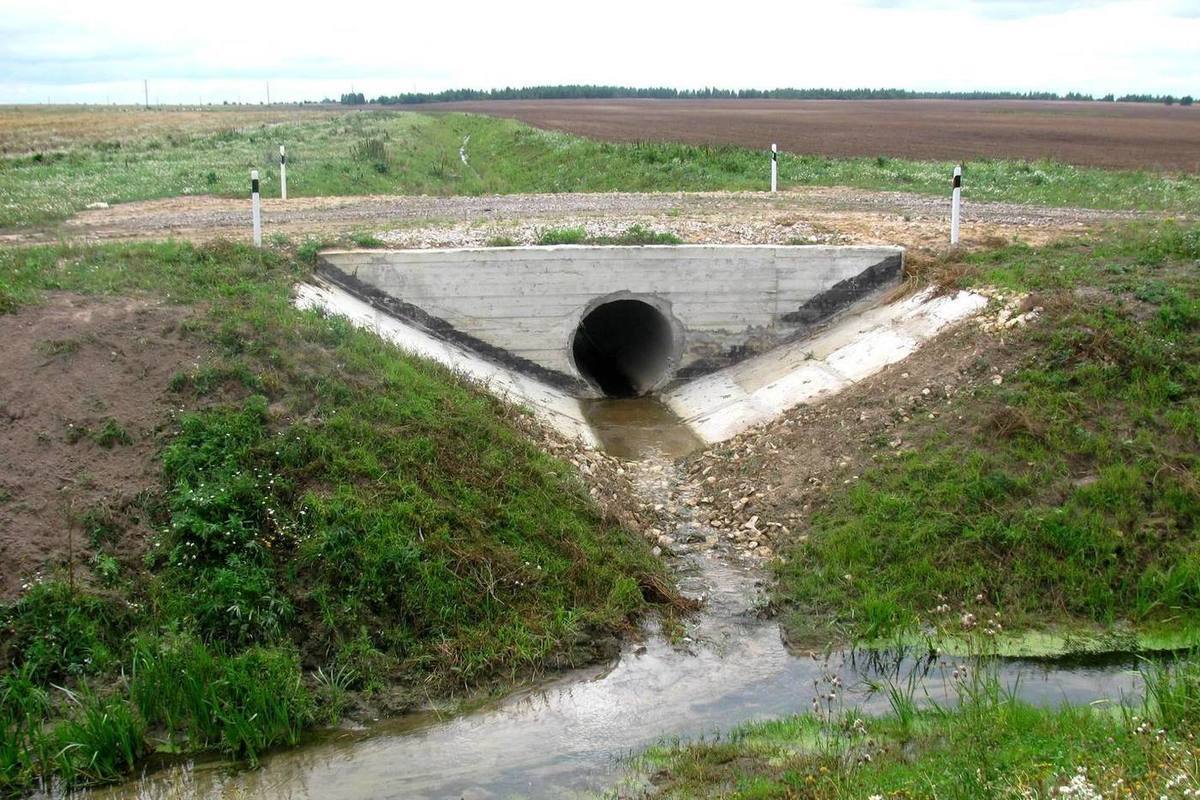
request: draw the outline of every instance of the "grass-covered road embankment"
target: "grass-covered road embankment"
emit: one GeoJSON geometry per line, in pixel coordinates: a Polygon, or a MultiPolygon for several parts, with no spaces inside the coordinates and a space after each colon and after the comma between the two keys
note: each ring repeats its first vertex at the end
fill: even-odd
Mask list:
{"type": "Polygon", "coordinates": [[[1044,309],[1029,326],[978,335],[1004,339],[999,351],[1011,365],[1000,377],[985,356],[972,368],[981,378],[970,392],[919,410],[896,411],[907,419],[892,432],[911,445],[896,451],[882,441],[860,479],[841,486],[805,521],[800,540],[783,549],[776,594],[792,636],[801,641],[887,640],[990,630],[1008,652],[1033,654],[1070,649],[1125,649],[1196,641],[1200,604],[1200,228],[1168,225],[1118,230],[1105,239],[962,254],[918,268],[925,278],[956,287],[993,286],[1031,294],[1024,306],[1044,309]]]}
{"type": "MultiPolygon", "coordinates": [[[[571,468],[543,454],[514,424],[516,412],[436,366],[416,360],[343,320],[293,309],[288,292],[307,267],[285,252],[218,244],[166,244],[95,248],[55,247],[0,251],[0,313],[34,316],[47,292],[144,298],[187,309],[184,336],[202,343],[206,358],[185,364],[161,391],[179,411],[152,433],[161,443],[161,487],[120,508],[77,509],[76,548],[0,612],[0,794],[19,792],[39,780],[96,781],[117,779],[150,753],[216,749],[251,759],[267,745],[295,742],[305,728],[337,720],[351,701],[386,710],[402,709],[457,689],[474,688],[597,657],[597,641],[629,629],[635,617],[671,601],[670,580],[644,540],[602,515],[571,468]],[[138,519],[155,531],[151,541],[117,549],[138,519]],[[133,564],[112,554],[141,552],[133,564]]],[[[43,446],[91,448],[100,460],[138,435],[121,430],[99,443],[63,430],[46,430],[43,446]]],[[[75,348],[60,341],[53,348],[53,369],[69,369],[75,348]]]]}
{"type": "MultiPolygon", "coordinates": [[[[258,168],[265,197],[278,195],[278,146],[287,145],[289,197],[379,194],[467,195],[552,192],[764,190],[768,164],[762,152],[735,146],[706,147],[665,142],[611,143],[536,129],[511,120],[461,114],[426,115],[409,112],[351,112],[299,122],[290,114],[286,123],[222,130],[161,129],[138,138],[98,142],[64,133],[59,149],[0,158],[0,229],[55,223],[95,202],[112,203],[207,193],[240,198],[248,192],[248,170],[258,168]]],[[[1193,212],[1200,207],[1200,176],[1076,167],[1057,163],[981,160],[967,164],[967,199],[1106,209],[1133,209],[1193,212]]],[[[952,164],[889,158],[835,158],[799,153],[780,156],[780,187],[841,186],[945,195],[952,164]]]]}

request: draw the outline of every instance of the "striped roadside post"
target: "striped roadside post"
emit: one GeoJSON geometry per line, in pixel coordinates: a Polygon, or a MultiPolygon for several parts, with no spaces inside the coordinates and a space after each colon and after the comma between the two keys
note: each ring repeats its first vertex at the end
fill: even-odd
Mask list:
{"type": "Polygon", "coordinates": [[[778,153],[777,146],[774,142],[771,146],[771,186],[770,191],[773,193],[777,192],[778,162],[778,153]]]}
{"type": "Polygon", "coordinates": [[[253,239],[255,247],[261,247],[262,238],[261,223],[259,172],[256,170],[251,170],[251,195],[252,215],[253,239]]]}
{"type": "Polygon", "coordinates": [[[286,154],[284,145],[280,145],[279,151],[280,155],[280,172],[281,194],[281,200],[287,201],[287,179],[286,154]]]}
{"type": "Polygon", "coordinates": [[[958,245],[960,236],[961,196],[961,188],[962,168],[961,165],[954,167],[952,189],[951,228],[950,241],[952,245],[958,245]]]}

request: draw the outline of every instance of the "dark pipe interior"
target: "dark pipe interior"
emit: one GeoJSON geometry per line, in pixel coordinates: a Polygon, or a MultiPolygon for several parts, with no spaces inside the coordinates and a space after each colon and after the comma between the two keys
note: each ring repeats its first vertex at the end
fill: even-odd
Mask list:
{"type": "Polygon", "coordinates": [[[609,302],[599,306],[584,317],[575,334],[572,346],[575,363],[581,374],[593,382],[607,395],[613,397],[634,397],[649,391],[661,378],[669,365],[672,349],[672,334],[669,322],[656,308],[642,301],[628,299],[609,302]]]}

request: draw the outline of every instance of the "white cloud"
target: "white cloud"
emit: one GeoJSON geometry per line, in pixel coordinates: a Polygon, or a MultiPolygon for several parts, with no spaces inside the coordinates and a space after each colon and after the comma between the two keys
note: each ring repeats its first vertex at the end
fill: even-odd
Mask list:
{"type": "Polygon", "coordinates": [[[502,3],[468,0],[439,4],[385,5],[365,0],[268,4],[215,0],[183,9],[145,0],[110,0],[104,3],[0,1],[0,101],[140,101],[143,77],[151,81],[152,101],[260,100],[270,79],[273,99],[315,99],[354,87],[368,95],[444,88],[588,82],[690,87],[891,86],[920,89],[993,89],[1200,94],[1200,16],[1196,0],[1116,0],[1098,3],[1073,0],[863,0],[857,3],[766,3],[744,8],[709,8],[698,3],[619,0],[588,5],[527,0],[502,3]]]}

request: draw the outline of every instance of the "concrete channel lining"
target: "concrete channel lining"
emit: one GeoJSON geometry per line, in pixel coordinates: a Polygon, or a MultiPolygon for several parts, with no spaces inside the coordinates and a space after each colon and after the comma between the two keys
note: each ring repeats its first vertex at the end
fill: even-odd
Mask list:
{"type": "Polygon", "coordinates": [[[713,372],[806,334],[815,325],[874,292],[895,284],[903,273],[903,248],[876,246],[793,246],[753,245],[605,246],[570,245],[549,247],[467,248],[436,250],[334,250],[321,253],[318,271],[327,279],[394,316],[471,351],[581,398],[612,393],[593,369],[581,369],[576,343],[592,313],[609,303],[630,299],[656,309],[667,325],[652,324],[656,332],[639,332],[633,315],[626,326],[611,321],[605,330],[628,338],[623,342],[604,341],[618,354],[642,344],[658,351],[655,358],[636,358],[622,366],[630,395],[660,390],[673,383],[713,372]]]}
{"type": "MultiPolygon", "coordinates": [[[[839,318],[815,336],[788,344],[661,392],[662,401],[699,440],[707,444],[724,441],[753,426],[766,422],[794,406],[818,402],[912,354],[920,345],[946,328],[978,313],[987,305],[986,297],[965,291],[939,296],[929,290],[896,302],[857,310],[839,318]]],[[[592,447],[600,444],[588,421],[583,401],[553,386],[503,366],[397,318],[339,286],[320,279],[296,286],[296,305],[343,316],[356,325],[371,330],[413,354],[437,361],[499,396],[530,409],[540,420],[569,438],[577,438],[592,447]]]]}

